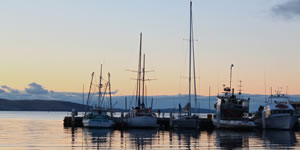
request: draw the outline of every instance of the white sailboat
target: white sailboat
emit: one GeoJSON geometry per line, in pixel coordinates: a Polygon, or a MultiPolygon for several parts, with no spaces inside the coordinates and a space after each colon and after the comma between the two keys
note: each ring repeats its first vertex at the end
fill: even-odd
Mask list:
{"type": "Polygon", "coordinates": [[[194,115],[193,117],[191,114],[191,109],[192,89],[191,87],[192,83],[192,64],[193,66],[193,72],[194,90],[194,96],[195,104],[197,107],[197,102],[196,83],[196,79],[195,74],[196,76],[195,68],[195,64],[194,45],[193,29],[192,10],[192,1],[190,1],[190,26],[189,45],[189,88],[188,103],[185,105],[184,110],[188,113],[184,115],[182,115],[180,114],[174,121],[174,127],[179,128],[197,128],[199,123],[199,117],[194,115]],[[193,59],[193,63],[192,61],[193,59]]]}
{"type": "Polygon", "coordinates": [[[157,120],[157,119],[154,113],[152,113],[152,107],[146,108],[144,100],[145,90],[145,80],[146,82],[145,75],[145,56],[144,54],[143,65],[143,69],[141,65],[142,41],[142,33],[140,33],[140,41],[139,58],[137,76],[137,87],[136,96],[137,106],[132,108],[127,116],[127,122],[129,127],[149,128],[154,128],[158,127],[157,120]],[[141,82],[142,80],[142,84],[141,82]]]}
{"type": "MultiPolygon", "coordinates": [[[[111,96],[111,92],[110,77],[110,73],[108,73],[108,81],[106,84],[105,91],[103,95],[102,95],[101,91],[102,85],[101,80],[102,82],[102,64],[101,66],[100,79],[99,88],[99,92],[98,107],[87,112],[85,114],[82,121],[84,127],[106,128],[110,128],[114,126],[115,124],[115,123],[112,119],[112,113],[111,96]],[[106,114],[110,111],[108,110],[101,107],[104,99],[107,88],[108,87],[109,87],[110,101],[110,110],[111,115],[106,114]]],[[[93,77],[94,73],[92,73],[92,77],[91,81],[90,88],[88,96],[87,105],[88,106],[90,99],[90,95],[93,79],[93,77]]]]}
{"type": "Polygon", "coordinates": [[[295,114],[295,110],[291,104],[289,102],[289,97],[283,94],[280,94],[279,92],[275,95],[271,95],[268,99],[265,106],[263,111],[262,112],[262,124],[263,128],[282,129],[292,129],[296,123],[297,117],[295,114]]]}

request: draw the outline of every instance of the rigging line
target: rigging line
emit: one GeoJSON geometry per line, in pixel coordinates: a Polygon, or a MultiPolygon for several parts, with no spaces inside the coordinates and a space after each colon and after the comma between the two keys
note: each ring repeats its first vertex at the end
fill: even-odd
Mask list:
{"type": "MultiPolygon", "coordinates": [[[[135,95],[134,94],[136,90],[135,87],[132,93],[130,102],[129,106],[132,107],[132,103],[135,95]]],[[[137,104],[137,101],[134,102],[136,102],[135,105],[137,104]]],[[[129,107],[129,109],[130,109],[130,108],[129,107]]]]}
{"type": "Polygon", "coordinates": [[[107,92],[108,82],[106,82],[105,86],[105,90],[103,94],[101,102],[101,107],[103,105],[106,93],[107,92]]]}

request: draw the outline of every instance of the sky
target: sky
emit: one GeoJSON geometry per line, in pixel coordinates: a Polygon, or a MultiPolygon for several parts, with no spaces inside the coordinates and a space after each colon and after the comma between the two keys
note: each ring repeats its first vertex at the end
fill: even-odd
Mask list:
{"type": "MultiPolygon", "coordinates": [[[[188,90],[188,44],[187,40],[189,36],[189,0],[116,0],[112,1],[96,0],[81,1],[73,0],[62,1],[58,0],[45,1],[33,0],[23,1],[19,0],[2,0],[0,4],[0,42],[0,97],[5,93],[13,93],[46,95],[50,93],[81,93],[84,85],[86,92],[91,78],[91,73],[95,72],[95,82],[99,81],[100,64],[103,64],[104,79],[107,79],[107,73],[111,72],[111,85],[115,95],[134,95],[136,81],[131,78],[136,78],[136,74],[126,70],[137,70],[139,43],[139,33],[143,32],[143,43],[142,50],[146,57],[146,70],[155,70],[146,74],[147,78],[155,79],[147,83],[147,95],[169,95],[186,94],[188,90]]],[[[238,81],[242,80],[243,92],[253,94],[270,94],[270,86],[274,89],[280,89],[291,94],[300,94],[300,73],[299,69],[300,43],[300,0],[228,0],[224,1],[216,0],[193,0],[193,13],[195,44],[197,93],[201,95],[208,95],[211,85],[211,94],[215,95],[221,91],[223,84],[229,85],[230,64],[234,64],[232,86],[238,89],[238,81]]]]}

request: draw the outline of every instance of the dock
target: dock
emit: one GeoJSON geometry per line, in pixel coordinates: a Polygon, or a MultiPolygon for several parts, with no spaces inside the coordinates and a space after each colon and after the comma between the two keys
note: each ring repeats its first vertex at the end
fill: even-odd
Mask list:
{"type": "MultiPolygon", "coordinates": [[[[169,130],[175,128],[174,124],[174,120],[169,117],[160,117],[158,118],[157,119],[157,124],[160,126],[157,128],[164,130],[169,130]]],[[[75,121],[72,121],[72,116],[66,116],[63,121],[64,126],[67,127],[83,127],[82,121],[83,119],[83,117],[79,116],[74,116],[73,119],[75,121]]],[[[206,117],[208,118],[198,118],[196,119],[196,123],[197,129],[206,130],[213,129],[214,127],[210,116],[206,117]]],[[[127,118],[123,117],[113,117],[113,119],[115,122],[116,123],[115,128],[121,130],[129,128],[127,125],[127,118]]],[[[181,120],[183,121],[177,120],[176,119],[177,124],[179,121],[179,123],[183,124],[187,121],[181,120]]]]}

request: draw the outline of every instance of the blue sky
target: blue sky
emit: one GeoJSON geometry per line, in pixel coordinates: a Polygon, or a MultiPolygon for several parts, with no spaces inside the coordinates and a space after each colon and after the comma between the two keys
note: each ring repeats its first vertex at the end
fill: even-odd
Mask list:
{"type": "MultiPolygon", "coordinates": [[[[184,39],[188,38],[189,6],[189,0],[132,0],[124,1],[120,0],[110,1],[39,1],[35,0],[27,1],[20,1],[8,0],[0,2],[0,34],[1,68],[0,84],[22,91],[32,82],[37,83],[50,90],[60,92],[81,92],[83,83],[87,87],[89,83],[91,71],[99,72],[101,62],[104,66],[104,73],[111,72],[113,89],[119,91],[118,95],[129,95],[133,93],[135,86],[135,82],[129,79],[137,76],[125,69],[137,69],[139,38],[139,33],[143,31],[143,50],[146,54],[146,60],[147,68],[156,72],[149,73],[149,77],[158,79],[147,84],[150,95],[172,95],[187,93],[187,80],[183,78],[187,76],[187,53],[188,44],[184,39]]],[[[197,75],[201,79],[197,82],[200,95],[208,95],[208,86],[212,86],[212,93],[216,94],[223,84],[228,84],[230,64],[235,64],[233,84],[236,88],[239,80],[243,80],[245,93],[264,94],[264,84],[266,80],[267,90],[271,86],[275,88],[288,86],[290,94],[299,94],[300,89],[299,70],[297,69],[300,63],[299,56],[299,40],[300,36],[299,21],[299,0],[246,0],[242,1],[232,0],[221,1],[213,0],[195,0],[193,3],[194,27],[196,43],[197,75]]]]}

